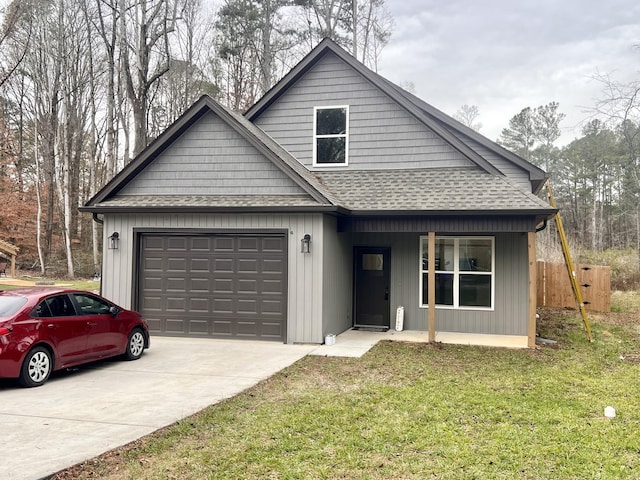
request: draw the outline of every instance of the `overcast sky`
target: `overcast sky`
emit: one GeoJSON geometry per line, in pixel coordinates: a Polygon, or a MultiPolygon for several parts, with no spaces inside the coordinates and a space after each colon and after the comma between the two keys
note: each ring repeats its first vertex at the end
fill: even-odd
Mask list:
{"type": "Polygon", "coordinates": [[[395,23],[390,43],[385,47],[379,61],[379,73],[400,86],[412,81],[417,96],[452,116],[463,104],[477,105],[480,111],[481,133],[494,141],[513,116],[528,106],[533,108],[554,101],[560,102],[559,110],[568,116],[562,123],[563,136],[559,143],[564,144],[581,135],[581,122],[590,115],[585,110],[595,105],[596,99],[601,97],[602,85],[592,79],[595,74],[605,73],[620,81],[640,80],[640,48],[633,46],[640,45],[640,0],[386,0],[386,5],[395,23]]]}

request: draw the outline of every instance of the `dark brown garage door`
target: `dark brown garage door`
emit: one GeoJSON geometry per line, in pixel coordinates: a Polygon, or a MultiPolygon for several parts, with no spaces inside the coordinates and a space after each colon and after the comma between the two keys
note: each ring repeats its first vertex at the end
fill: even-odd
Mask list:
{"type": "Polygon", "coordinates": [[[282,235],[166,235],[142,234],[141,239],[141,257],[139,291],[139,310],[148,321],[152,333],[174,336],[263,339],[284,341],[286,322],[286,237],[282,235]]]}

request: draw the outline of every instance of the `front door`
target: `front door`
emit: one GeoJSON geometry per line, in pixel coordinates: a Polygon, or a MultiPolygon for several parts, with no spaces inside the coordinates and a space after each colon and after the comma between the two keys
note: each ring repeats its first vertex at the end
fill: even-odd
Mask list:
{"type": "Polygon", "coordinates": [[[354,303],[355,308],[354,317],[354,326],[390,328],[390,248],[380,247],[355,247],[354,254],[354,271],[355,285],[354,292],[355,296],[354,303]]]}

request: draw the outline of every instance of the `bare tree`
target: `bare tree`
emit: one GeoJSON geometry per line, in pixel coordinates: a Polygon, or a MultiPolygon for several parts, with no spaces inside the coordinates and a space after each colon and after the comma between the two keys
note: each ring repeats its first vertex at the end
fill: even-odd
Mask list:
{"type": "Polygon", "coordinates": [[[476,131],[480,131],[483,125],[479,122],[477,122],[478,117],[480,116],[479,109],[476,105],[463,104],[457,111],[453,116],[453,118],[461,123],[466,126],[476,131]]]}
{"type": "Polygon", "coordinates": [[[119,45],[126,91],[133,111],[134,134],[134,154],[138,153],[148,144],[147,119],[151,89],[161,77],[170,70],[170,34],[175,31],[178,15],[181,11],[181,0],[118,0],[119,30],[119,45]]]}
{"type": "Polygon", "coordinates": [[[24,59],[28,51],[31,35],[30,22],[23,22],[24,18],[32,12],[33,2],[26,0],[14,0],[5,8],[0,10],[0,18],[2,21],[0,32],[0,88],[16,70],[24,59]],[[23,35],[20,42],[12,42],[11,39],[18,29],[21,23],[27,24],[26,35],[23,35]]]}

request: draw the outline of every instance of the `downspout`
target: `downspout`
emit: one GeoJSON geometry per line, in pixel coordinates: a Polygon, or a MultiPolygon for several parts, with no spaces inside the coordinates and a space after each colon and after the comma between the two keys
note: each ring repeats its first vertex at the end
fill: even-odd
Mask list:
{"type": "Polygon", "coordinates": [[[104,224],[104,220],[99,218],[97,212],[93,212],[92,216],[94,221],[99,224],[103,225],[104,224]]]}
{"type": "Polygon", "coordinates": [[[547,227],[547,219],[544,219],[543,222],[542,226],[536,228],[536,233],[540,232],[546,229],[547,227]]]}

